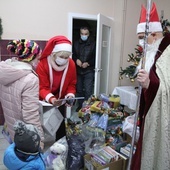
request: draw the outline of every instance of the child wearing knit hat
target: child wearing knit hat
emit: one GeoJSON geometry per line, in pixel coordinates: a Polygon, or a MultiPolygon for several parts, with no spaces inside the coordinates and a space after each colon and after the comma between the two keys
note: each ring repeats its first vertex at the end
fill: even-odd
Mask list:
{"type": "Polygon", "coordinates": [[[14,143],[13,143],[5,150],[4,157],[4,165],[10,170],[20,170],[24,169],[33,170],[31,169],[38,170],[45,170],[45,165],[43,161],[42,155],[40,151],[40,136],[39,136],[37,128],[30,124],[25,124],[25,123],[21,121],[17,121],[14,125],[15,134],[14,139],[14,143]]]}
{"type": "Polygon", "coordinates": [[[14,40],[9,42],[7,46],[7,49],[9,52],[14,54],[18,56],[16,57],[18,61],[28,62],[28,63],[32,65],[33,69],[36,69],[36,67],[42,51],[37,43],[31,40],[23,39],[17,39],[19,40],[14,40]]]}
{"type": "Polygon", "coordinates": [[[13,55],[12,58],[0,62],[0,100],[2,107],[6,126],[13,143],[14,137],[15,132],[13,128],[14,123],[18,120],[20,120],[28,124],[32,124],[39,130],[41,142],[40,143],[42,150],[44,146],[44,134],[40,118],[39,109],[39,79],[37,75],[34,70],[39,60],[41,53],[41,49],[39,45],[35,42],[31,40],[23,39],[15,40],[10,41],[7,45],[7,50],[13,55]]]}

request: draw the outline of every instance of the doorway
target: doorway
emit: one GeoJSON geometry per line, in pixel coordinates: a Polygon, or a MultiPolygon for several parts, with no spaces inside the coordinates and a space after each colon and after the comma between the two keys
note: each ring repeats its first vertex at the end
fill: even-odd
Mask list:
{"type": "Polygon", "coordinates": [[[110,58],[111,58],[113,53],[111,51],[112,41],[111,41],[113,36],[112,32],[113,28],[113,19],[107,17],[100,14],[96,15],[81,14],[73,13],[69,13],[69,14],[68,38],[73,42],[78,36],[79,38],[79,31],[80,25],[85,24],[83,23],[88,24],[91,29],[93,35],[96,40],[96,55],[95,74],[94,91],[94,95],[98,96],[101,93],[108,93],[109,80],[110,70],[112,63],[110,62],[110,58]]]}
{"type": "MultiPolygon", "coordinates": [[[[96,41],[97,27],[97,21],[95,20],[81,19],[73,18],[72,36],[72,43],[74,47],[74,43],[80,40],[80,29],[83,27],[87,27],[89,30],[90,36],[90,40],[87,42],[90,42],[93,47],[94,42],[93,41],[97,42],[96,41]]],[[[92,90],[91,88],[92,92],[92,93],[89,94],[89,97],[94,94],[94,83],[93,81],[92,90]]],[[[78,100],[75,104],[75,109],[76,111],[79,107],[78,104],[78,100]]],[[[84,88],[83,90],[82,88],[84,95],[81,96],[83,97],[85,96],[85,93],[84,88]]],[[[85,47],[85,49],[90,49],[89,47],[87,47],[89,48],[85,47]]],[[[88,46],[89,43],[86,43],[86,47],[87,45],[88,46]]],[[[89,56],[92,57],[97,57],[95,56],[89,56]]],[[[81,77],[84,77],[82,74],[81,77]]],[[[94,50],[96,51],[96,47],[94,50]]],[[[92,50],[90,53],[92,54],[92,50]]],[[[89,85],[90,85],[89,83],[88,87],[89,89],[89,85]]],[[[73,48],[72,51],[74,51],[73,48]]],[[[83,50],[84,52],[84,47],[83,50]]],[[[81,46],[82,48],[82,45],[81,46]]],[[[91,80],[92,82],[92,79],[91,80]]]]}
{"type": "Polygon", "coordinates": [[[73,18],[73,22],[72,33],[72,40],[73,44],[76,40],[78,40],[80,36],[80,28],[83,26],[87,26],[89,28],[90,32],[90,34],[95,41],[96,41],[97,27],[97,22],[96,20],[92,20],[82,19],[73,18]]]}
{"type": "Polygon", "coordinates": [[[110,61],[113,55],[112,50],[113,28],[113,19],[105,16],[101,14],[96,15],[92,15],[75,13],[69,13],[69,19],[68,36],[72,42],[73,42],[75,38],[79,37],[79,29],[81,24],[88,24],[91,28],[92,33],[96,40],[96,55],[95,74],[94,93],[95,95],[99,95],[101,93],[108,93],[109,86],[109,82],[110,68],[112,67],[112,63],[110,61]]]}

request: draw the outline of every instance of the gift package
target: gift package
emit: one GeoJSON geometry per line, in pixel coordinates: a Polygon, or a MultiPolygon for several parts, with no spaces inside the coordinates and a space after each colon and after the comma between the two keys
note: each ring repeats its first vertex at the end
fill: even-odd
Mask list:
{"type": "MultiPolygon", "coordinates": [[[[68,168],[76,170],[75,166],[80,169],[84,168],[90,170],[98,170],[106,168],[111,169],[121,170],[125,170],[127,165],[128,157],[122,153],[120,153],[120,149],[125,147],[128,143],[126,134],[123,131],[123,125],[125,120],[130,114],[125,113],[120,104],[120,97],[117,95],[111,95],[101,94],[97,97],[92,95],[88,100],[84,102],[81,108],[78,113],[73,113],[71,117],[67,120],[66,124],[66,128],[69,144],[71,146],[70,151],[74,150],[77,154],[74,154],[74,159],[80,161],[74,161],[74,166],[68,168]]],[[[72,160],[68,163],[71,165],[72,160]]]]}
{"type": "MultiPolygon", "coordinates": [[[[65,119],[66,131],[66,143],[67,157],[64,162],[65,169],[72,170],[80,170],[84,169],[91,170],[100,170],[105,169],[110,170],[114,169],[119,170],[126,170],[128,159],[129,152],[130,148],[130,141],[127,140],[127,135],[123,131],[123,126],[126,119],[130,114],[125,113],[120,104],[120,97],[116,95],[113,96],[104,94],[97,96],[92,95],[88,100],[83,103],[82,107],[78,112],[72,113],[71,117],[65,119]],[[128,149],[128,153],[124,152],[128,149]]],[[[52,125],[54,120],[60,120],[60,118],[55,119],[54,115],[58,114],[58,110],[53,110],[48,106],[43,106],[44,111],[43,118],[43,125],[47,134],[53,135],[50,129],[49,122],[52,117],[52,125]],[[46,119],[46,115],[48,115],[48,120],[46,119]]],[[[62,153],[66,153],[64,150],[61,152],[57,149],[58,154],[55,154],[53,150],[52,153],[50,148],[46,161],[48,167],[54,166],[57,161],[61,165],[63,165],[61,161],[62,153]],[[54,159],[56,161],[50,161],[54,159]]]]}

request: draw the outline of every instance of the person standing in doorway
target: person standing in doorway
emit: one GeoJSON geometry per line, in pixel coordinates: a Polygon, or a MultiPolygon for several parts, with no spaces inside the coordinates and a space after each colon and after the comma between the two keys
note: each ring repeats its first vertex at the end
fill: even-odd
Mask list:
{"type": "Polygon", "coordinates": [[[78,106],[76,110],[77,111],[79,111],[81,109],[83,101],[88,99],[93,93],[94,83],[94,75],[95,61],[96,47],[96,43],[94,39],[90,36],[90,31],[88,27],[81,27],[80,30],[80,38],[76,41],[74,42],[73,47],[73,55],[72,57],[76,65],[77,73],[77,87],[76,85],[77,93],[77,97],[85,97],[84,100],[78,100],[78,106]]]}

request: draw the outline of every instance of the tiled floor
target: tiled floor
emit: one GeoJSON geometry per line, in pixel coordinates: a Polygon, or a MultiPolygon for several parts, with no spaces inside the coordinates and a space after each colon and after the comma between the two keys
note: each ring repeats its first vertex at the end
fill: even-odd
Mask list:
{"type": "Polygon", "coordinates": [[[3,164],[3,157],[5,149],[9,146],[8,142],[7,141],[3,136],[1,132],[2,131],[2,127],[4,126],[0,126],[0,170],[7,170],[7,169],[3,164]]]}

